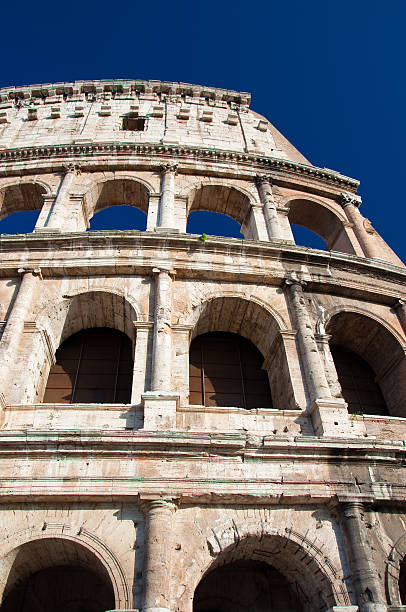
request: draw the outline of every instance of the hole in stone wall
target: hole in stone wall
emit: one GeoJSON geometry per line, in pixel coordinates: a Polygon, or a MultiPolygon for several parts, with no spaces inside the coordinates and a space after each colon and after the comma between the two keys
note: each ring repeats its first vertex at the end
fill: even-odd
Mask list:
{"type": "Polygon", "coordinates": [[[24,234],[33,232],[40,213],[39,211],[28,210],[30,211],[19,211],[11,214],[4,218],[0,222],[0,234],[24,234]]]}
{"type": "Polygon", "coordinates": [[[319,235],[312,231],[302,226],[294,224],[291,224],[291,227],[295,242],[297,245],[321,250],[326,250],[326,243],[319,235]]]}
{"type": "Polygon", "coordinates": [[[136,118],[125,116],[123,119],[122,125],[122,129],[126,131],[144,131],[145,127],[145,118],[136,118]]]}
{"type": "Polygon", "coordinates": [[[227,215],[225,214],[208,211],[192,211],[188,216],[186,232],[200,235],[204,234],[216,236],[231,237],[244,239],[239,223],[227,215]]]}
{"type": "Polygon", "coordinates": [[[147,224],[147,217],[144,212],[133,206],[121,205],[123,206],[112,206],[104,209],[96,213],[91,219],[88,231],[107,230],[136,230],[145,231],[147,224]]]}

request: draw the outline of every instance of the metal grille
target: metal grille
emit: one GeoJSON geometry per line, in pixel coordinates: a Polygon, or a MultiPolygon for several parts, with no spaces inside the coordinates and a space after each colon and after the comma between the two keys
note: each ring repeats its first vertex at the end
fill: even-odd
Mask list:
{"type": "Polygon", "coordinates": [[[236,406],[248,409],[260,407],[272,407],[272,400],[267,373],[261,369],[263,358],[260,352],[250,341],[235,334],[222,332],[213,332],[199,336],[193,340],[190,349],[189,366],[190,404],[209,406],[236,406]]]}
{"type": "Polygon", "coordinates": [[[132,345],[128,337],[121,332],[108,328],[94,328],[76,333],[65,341],[56,352],[56,363],[51,369],[45,393],[44,402],[73,403],[129,403],[131,398],[132,374],[133,370],[132,345]]]}
{"type": "Polygon", "coordinates": [[[366,361],[361,357],[355,353],[340,346],[332,345],[331,350],[335,364],[344,399],[348,404],[348,411],[352,414],[387,415],[388,410],[380,388],[375,380],[375,373],[366,361]]]}

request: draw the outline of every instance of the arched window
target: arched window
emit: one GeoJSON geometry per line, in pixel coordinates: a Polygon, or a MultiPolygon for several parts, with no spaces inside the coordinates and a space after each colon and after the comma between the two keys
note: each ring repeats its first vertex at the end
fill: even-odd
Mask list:
{"type": "Polygon", "coordinates": [[[40,211],[34,211],[28,210],[26,211],[20,211],[12,213],[4,218],[0,220],[0,234],[21,234],[30,233],[34,230],[40,211]]]}
{"type": "Polygon", "coordinates": [[[399,589],[400,599],[403,606],[406,605],[406,558],[405,558],[401,561],[400,565],[399,580],[399,589]]]}
{"type": "Polygon", "coordinates": [[[109,328],[92,328],[74,334],[62,343],[56,353],[56,363],[52,366],[49,376],[45,393],[44,402],[75,403],[129,403],[131,399],[132,373],[133,369],[132,346],[130,339],[123,333],[109,328]]]}
{"type": "Polygon", "coordinates": [[[193,612],[253,612],[263,612],[264,610],[298,612],[302,609],[298,596],[283,574],[273,567],[262,561],[252,560],[238,560],[214,569],[205,575],[195,591],[193,603],[193,612]]]}
{"type": "Polygon", "coordinates": [[[244,237],[241,231],[241,227],[239,223],[227,215],[225,214],[208,211],[192,211],[189,215],[187,221],[187,226],[186,230],[188,233],[201,235],[204,234],[216,236],[231,237],[243,239],[244,237]]]}
{"type": "Polygon", "coordinates": [[[233,406],[245,408],[273,407],[267,373],[261,369],[263,358],[259,350],[248,340],[236,334],[225,332],[211,332],[199,336],[192,341],[190,349],[190,404],[209,406],[233,406]]]}
{"type": "Polygon", "coordinates": [[[343,396],[348,405],[348,410],[350,414],[387,415],[388,411],[380,388],[375,380],[375,373],[369,364],[361,357],[352,351],[337,345],[331,345],[331,352],[333,357],[342,391],[343,396]]]}
{"type": "Polygon", "coordinates": [[[120,206],[112,206],[104,209],[96,213],[90,220],[90,225],[87,231],[108,230],[138,230],[145,231],[147,223],[147,218],[145,213],[136,207],[125,205],[120,206]]]}

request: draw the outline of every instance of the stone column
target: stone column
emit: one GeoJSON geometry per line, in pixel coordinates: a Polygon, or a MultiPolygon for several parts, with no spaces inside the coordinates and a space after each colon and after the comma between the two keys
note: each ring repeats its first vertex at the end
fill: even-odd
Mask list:
{"type": "Polygon", "coordinates": [[[31,309],[34,296],[37,286],[41,277],[41,273],[39,269],[19,269],[18,273],[23,276],[10,314],[7,320],[0,344],[0,358],[2,387],[1,389],[7,400],[8,388],[11,383],[10,374],[13,366],[16,361],[17,354],[24,328],[24,324],[31,309]]]}
{"type": "Polygon", "coordinates": [[[275,239],[279,240],[283,239],[282,232],[272,192],[271,179],[265,175],[257,175],[256,180],[257,188],[259,193],[260,199],[263,205],[265,217],[269,238],[270,240],[275,239]]]}
{"type": "Polygon", "coordinates": [[[65,171],[59,187],[59,189],[45,226],[47,230],[60,231],[64,229],[63,227],[65,218],[69,215],[68,209],[67,211],[69,195],[71,188],[76,176],[80,173],[80,166],[76,164],[70,164],[65,167],[65,171]]]}
{"type": "Polygon", "coordinates": [[[155,268],[152,271],[155,277],[154,318],[153,344],[151,374],[151,391],[142,395],[144,410],[144,429],[150,430],[165,429],[172,429],[176,423],[176,409],[179,403],[179,395],[172,392],[172,337],[171,320],[172,302],[171,289],[173,272],[166,270],[155,268]]]}
{"type": "Polygon", "coordinates": [[[316,435],[322,435],[334,437],[345,437],[351,435],[351,428],[346,403],[342,398],[333,398],[330,389],[313,330],[312,322],[308,312],[303,287],[307,284],[292,274],[285,282],[287,287],[288,299],[296,323],[299,346],[306,380],[310,397],[310,412],[316,435]]]}
{"type": "Polygon", "coordinates": [[[154,321],[154,328],[152,374],[151,387],[151,391],[170,391],[171,387],[171,365],[172,357],[171,334],[171,320],[172,302],[171,290],[172,280],[171,273],[167,270],[162,270],[154,267],[153,272],[155,280],[154,321]]]}
{"type": "Polygon", "coordinates": [[[50,213],[56,197],[54,193],[53,195],[47,195],[43,196],[43,205],[40,213],[37,220],[34,230],[34,232],[45,232],[49,230],[45,226],[49,217],[50,213]]]}
{"type": "Polygon", "coordinates": [[[160,202],[159,227],[162,229],[174,229],[174,214],[175,192],[175,177],[177,169],[177,164],[168,164],[163,167],[162,174],[161,201],[160,202]]]}
{"type": "Polygon", "coordinates": [[[396,313],[401,325],[404,332],[406,335],[406,300],[402,298],[400,298],[395,304],[393,307],[395,309],[396,313]]]}
{"type": "Polygon", "coordinates": [[[341,205],[345,212],[348,219],[351,223],[355,234],[357,238],[365,256],[369,258],[379,258],[380,256],[379,248],[374,238],[374,231],[372,228],[372,232],[367,230],[369,222],[361,215],[358,208],[361,202],[360,197],[347,193],[341,193],[341,205]]]}
{"type": "Polygon", "coordinates": [[[386,602],[381,582],[373,560],[364,521],[364,511],[363,502],[358,501],[346,501],[338,504],[337,511],[342,530],[348,561],[350,567],[352,580],[360,612],[383,612],[387,610],[386,602]]]}
{"type": "Polygon", "coordinates": [[[171,575],[172,523],[176,506],[172,501],[163,499],[152,499],[150,500],[141,500],[143,510],[145,514],[144,556],[143,573],[143,585],[142,612],[170,612],[170,579],[171,575]]]}
{"type": "Polygon", "coordinates": [[[312,323],[307,310],[303,288],[307,283],[296,278],[293,275],[285,280],[288,290],[288,296],[296,323],[298,334],[298,338],[304,366],[306,379],[308,385],[311,401],[323,398],[331,398],[331,394],[312,328],[312,323]]]}

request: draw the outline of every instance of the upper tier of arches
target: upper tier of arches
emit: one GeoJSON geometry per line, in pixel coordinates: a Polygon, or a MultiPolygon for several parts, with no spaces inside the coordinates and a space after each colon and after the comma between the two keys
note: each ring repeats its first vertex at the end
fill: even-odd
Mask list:
{"type": "Polygon", "coordinates": [[[0,233],[14,233],[47,231],[78,232],[96,228],[149,231],[193,232],[196,236],[207,235],[226,236],[264,242],[281,242],[285,245],[294,244],[296,235],[299,246],[320,248],[320,244],[293,229],[299,226],[322,239],[326,249],[358,256],[379,257],[397,265],[404,265],[361,216],[354,202],[350,213],[338,203],[338,195],[333,199],[316,197],[279,188],[262,191],[254,181],[231,180],[202,178],[198,183],[193,177],[177,174],[177,168],[169,166],[157,172],[141,172],[136,175],[121,173],[82,173],[79,167],[73,166],[63,173],[39,180],[35,177],[0,182],[0,233]]]}

